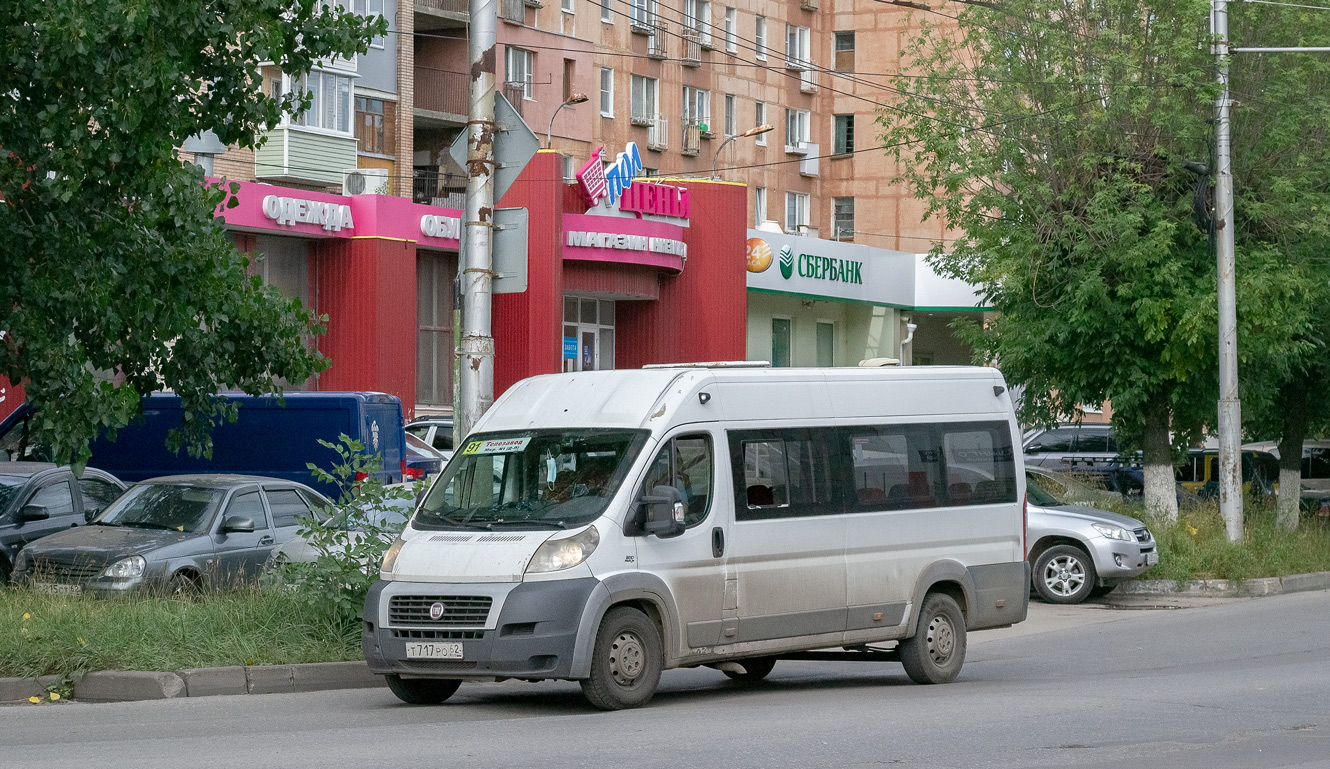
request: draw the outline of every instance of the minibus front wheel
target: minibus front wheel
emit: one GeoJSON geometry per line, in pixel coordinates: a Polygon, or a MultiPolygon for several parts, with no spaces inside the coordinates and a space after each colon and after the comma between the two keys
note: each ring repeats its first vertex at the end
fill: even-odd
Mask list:
{"type": "Polygon", "coordinates": [[[923,601],[915,634],[899,644],[899,656],[907,674],[914,683],[923,684],[949,683],[958,676],[964,660],[966,648],[965,622],[963,614],[953,598],[943,593],[930,593],[923,601]]]}
{"type": "Polygon", "coordinates": [[[603,710],[618,710],[645,705],[655,693],[663,667],[663,646],[660,633],[656,626],[643,612],[629,606],[619,606],[609,610],[602,619],[595,641],[590,676],[580,682],[585,696],[592,705],[603,710]]]}

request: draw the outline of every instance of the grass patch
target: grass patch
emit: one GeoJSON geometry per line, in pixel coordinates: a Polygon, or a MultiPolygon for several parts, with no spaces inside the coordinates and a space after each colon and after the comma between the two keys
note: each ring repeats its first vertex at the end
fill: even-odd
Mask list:
{"type": "Polygon", "coordinates": [[[197,600],[145,596],[114,599],[39,594],[20,587],[0,588],[0,676],[72,675],[95,670],[173,671],[188,668],[256,664],[282,664],[362,659],[357,632],[331,612],[320,614],[288,591],[258,590],[206,594],[197,600]]]}
{"type": "MultiPolygon", "coordinates": [[[[1242,541],[1230,544],[1217,501],[1210,501],[1182,511],[1176,522],[1145,518],[1158,543],[1161,562],[1141,577],[1145,579],[1179,580],[1216,579],[1239,580],[1325,571],[1330,571],[1330,528],[1323,520],[1304,514],[1297,531],[1289,532],[1276,527],[1274,506],[1248,500],[1244,505],[1244,536],[1242,541]]],[[[1139,508],[1119,511],[1139,518],[1143,515],[1139,508]]]]}

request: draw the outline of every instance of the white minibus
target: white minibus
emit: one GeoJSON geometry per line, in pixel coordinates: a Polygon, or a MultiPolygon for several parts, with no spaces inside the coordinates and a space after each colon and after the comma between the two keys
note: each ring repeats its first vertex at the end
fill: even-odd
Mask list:
{"type": "Polygon", "coordinates": [[[977,367],[781,369],[723,364],[541,375],[519,382],[499,398],[462,443],[389,550],[365,606],[362,642],[368,664],[405,703],[442,703],[467,680],[578,680],[591,703],[605,710],[641,706],[654,695],[663,669],[710,666],[737,680],[761,681],[780,659],[897,661],[916,683],[949,683],[962,669],[968,631],[1010,625],[1026,617],[1030,578],[1025,558],[1024,475],[1012,402],[999,370],[977,367]]]}

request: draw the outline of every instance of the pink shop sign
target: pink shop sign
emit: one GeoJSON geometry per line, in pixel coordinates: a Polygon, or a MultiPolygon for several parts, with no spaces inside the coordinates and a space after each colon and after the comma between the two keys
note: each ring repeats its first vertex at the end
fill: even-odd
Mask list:
{"type": "Polygon", "coordinates": [[[687,257],[687,244],[683,239],[684,230],[681,226],[661,222],[578,214],[564,214],[563,219],[563,258],[567,260],[597,261],[648,266],[679,272],[683,270],[687,257]]]}

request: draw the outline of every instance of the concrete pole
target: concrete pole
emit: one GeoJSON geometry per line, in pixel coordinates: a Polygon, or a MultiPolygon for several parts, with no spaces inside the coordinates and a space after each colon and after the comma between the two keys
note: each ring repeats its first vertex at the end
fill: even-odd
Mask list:
{"type": "Polygon", "coordinates": [[[1241,462],[1241,417],[1238,381],[1237,330],[1236,312],[1234,195],[1231,162],[1227,0],[1213,0],[1212,13],[1213,32],[1217,41],[1215,51],[1218,56],[1218,80],[1221,90],[1217,105],[1217,173],[1214,215],[1215,219],[1218,278],[1218,327],[1220,394],[1218,405],[1219,470],[1220,509],[1230,541],[1240,541],[1243,536],[1243,508],[1241,462]]]}
{"type": "Polygon", "coordinates": [[[459,261],[462,290],[462,331],[459,349],[459,403],[455,413],[455,441],[463,440],[494,400],[492,316],[492,256],[491,243],[494,196],[493,176],[495,169],[494,140],[496,133],[494,119],[497,36],[497,0],[469,0],[470,32],[468,47],[470,65],[469,120],[467,127],[467,184],[464,217],[465,245],[459,261]]]}

